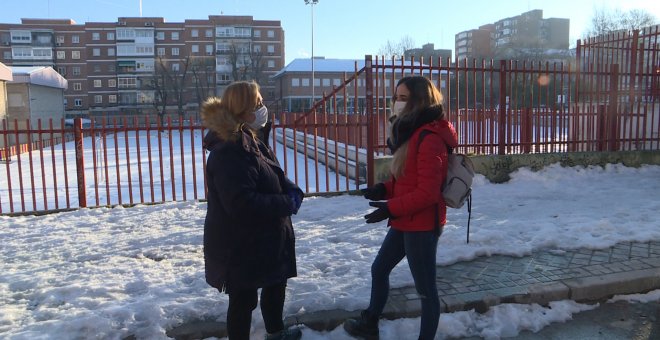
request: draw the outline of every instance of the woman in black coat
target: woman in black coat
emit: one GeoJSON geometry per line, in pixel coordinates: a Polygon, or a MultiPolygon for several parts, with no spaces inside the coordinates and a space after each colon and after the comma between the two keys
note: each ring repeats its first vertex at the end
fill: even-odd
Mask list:
{"type": "Polygon", "coordinates": [[[282,315],[287,278],[296,277],[295,240],[290,216],[297,213],[303,198],[303,192],[286,177],[269,147],[257,138],[255,132],[266,124],[268,115],[256,83],[246,82],[234,82],[227,87],[221,99],[214,97],[209,99],[203,104],[201,114],[205,126],[211,130],[205,138],[204,144],[210,152],[207,162],[208,205],[204,228],[204,249],[206,280],[210,285],[229,294],[227,325],[229,339],[249,339],[252,312],[257,306],[257,290],[261,288],[261,309],[269,339],[300,339],[301,333],[299,329],[284,329],[282,315]]]}

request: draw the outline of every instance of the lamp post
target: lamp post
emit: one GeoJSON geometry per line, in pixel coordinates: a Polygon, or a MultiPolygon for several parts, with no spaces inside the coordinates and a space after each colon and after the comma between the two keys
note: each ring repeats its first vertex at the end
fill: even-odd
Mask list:
{"type": "Polygon", "coordinates": [[[312,90],[311,107],[313,107],[315,96],[315,80],[314,57],[314,7],[318,2],[320,0],[304,0],[306,5],[311,5],[311,47],[312,45],[311,52],[311,68],[312,86],[312,90]]]}

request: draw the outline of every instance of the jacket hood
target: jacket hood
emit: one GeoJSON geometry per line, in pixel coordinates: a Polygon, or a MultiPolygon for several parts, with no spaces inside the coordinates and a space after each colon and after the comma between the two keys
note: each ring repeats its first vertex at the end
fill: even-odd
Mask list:
{"type": "Polygon", "coordinates": [[[458,146],[458,140],[456,131],[453,125],[448,121],[443,119],[434,121],[423,126],[422,129],[427,130],[433,133],[440,135],[446,145],[447,145],[453,149],[458,146]]]}

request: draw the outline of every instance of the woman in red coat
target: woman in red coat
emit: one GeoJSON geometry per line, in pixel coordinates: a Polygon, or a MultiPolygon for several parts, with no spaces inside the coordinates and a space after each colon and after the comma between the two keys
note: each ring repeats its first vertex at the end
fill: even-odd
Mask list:
{"type": "Polygon", "coordinates": [[[436,333],[440,312],[440,307],[435,278],[436,274],[436,249],[439,237],[446,222],[446,206],[440,189],[447,175],[448,149],[457,147],[457,137],[454,127],[445,118],[442,105],[442,96],[433,83],[423,76],[403,77],[397,84],[394,96],[392,127],[388,144],[393,154],[390,180],[363,190],[364,197],[376,202],[369,203],[378,209],[365,216],[367,223],[375,223],[388,219],[389,230],[372,265],[372,283],[370,305],[359,318],[346,320],[344,327],[349,334],[370,339],[378,339],[378,321],[387,300],[389,289],[389,276],[392,270],[403,258],[407,258],[416,289],[421,298],[422,312],[419,339],[433,339],[436,333]]]}

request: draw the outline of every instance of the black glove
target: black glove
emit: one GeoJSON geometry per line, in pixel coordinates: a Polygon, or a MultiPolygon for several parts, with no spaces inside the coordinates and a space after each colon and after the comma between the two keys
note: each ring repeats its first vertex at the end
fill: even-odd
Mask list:
{"type": "Polygon", "coordinates": [[[382,183],[378,183],[369,188],[361,189],[361,193],[363,194],[364,198],[374,201],[377,201],[385,199],[386,193],[386,188],[384,184],[382,183]]]}
{"type": "Polygon", "coordinates": [[[304,196],[303,192],[299,189],[295,188],[297,189],[289,189],[288,194],[291,201],[291,208],[292,214],[296,215],[302,203],[303,198],[304,196]]]}
{"type": "Polygon", "coordinates": [[[376,223],[392,217],[392,216],[387,207],[387,202],[386,201],[382,202],[369,202],[369,205],[378,209],[364,216],[366,223],[376,223]]]}

